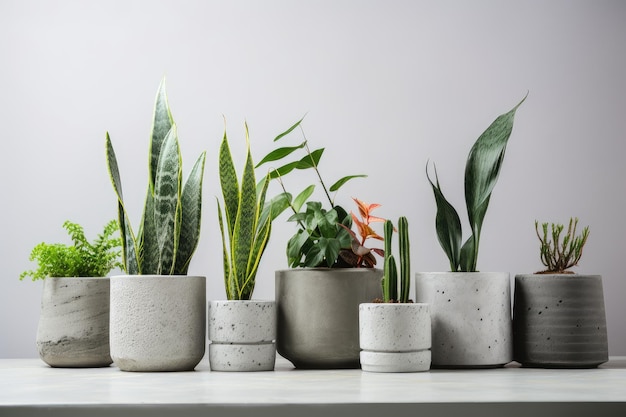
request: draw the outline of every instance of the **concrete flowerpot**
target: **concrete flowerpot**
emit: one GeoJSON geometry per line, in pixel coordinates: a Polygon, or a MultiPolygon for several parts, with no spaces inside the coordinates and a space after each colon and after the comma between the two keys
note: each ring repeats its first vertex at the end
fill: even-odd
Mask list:
{"type": "Polygon", "coordinates": [[[381,282],[382,270],[365,268],[306,268],[275,271],[275,285],[277,308],[277,352],[299,368],[324,369],[360,367],[359,326],[359,304],[370,302],[382,296],[381,282]]]}
{"type": "Polygon", "coordinates": [[[429,370],[431,361],[431,327],[430,312],[428,304],[409,303],[362,303],[359,308],[359,329],[361,350],[360,357],[361,368],[365,371],[376,372],[417,372],[429,370]]]}
{"type": "Polygon", "coordinates": [[[106,277],[81,277],[61,278],[49,277],[44,280],[40,316],[37,331],[36,342],[40,358],[51,367],[100,367],[109,366],[112,362],[109,347],[109,298],[110,280],[106,277]]]}
{"type": "Polygon", "coordinates": [[[121,275],[111,277],[110,341],[112,360],[122,371],[192,371],[204,356],[206,332],[206,280],[204,276],[121,275]]]}
{"type": "Polygon", "coordinates": [[[208,302],[208,336],[211,343],[209,347],[209,358],[211,371],[270,371],[274,369],[276,354],[276,303],[272,301],[246,300],[221,300],[208,302]]]}
{"type": "Polygon", "coordinates": [[[415,281],[416,302],[430,304],[432,325],[432,366],[448,368],[478,368],[503,366],[513,360],[513,348],[510,281],[508,273],[498,272],[435,272],[433,273],[417,273],[415,281]]]}
{"type": "Polygon", "coordinates": [[[602,278],[598,275],[558,274],[524,274],[515,276],[514,317],[514,358],[524,366],[529,367],[562,368],[594,368],[608,360],[608,346],[602,278]]]}

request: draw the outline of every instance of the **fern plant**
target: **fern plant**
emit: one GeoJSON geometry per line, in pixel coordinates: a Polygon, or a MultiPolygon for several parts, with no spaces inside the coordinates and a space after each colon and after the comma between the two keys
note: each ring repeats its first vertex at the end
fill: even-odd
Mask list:
{"type": "Polygon", "coordinates": [[[119,227],[114,219],[106,224],[102,233],[91,243],[86,238],[83,227],[78,224],[66,220],[63,224],[73,242],[73,246],[59,243],[51,244],[43,242],[36,245],[30,255],[30,261],[36,261],[38,265],[37,269],[21,272],[19,279],[22,280],[29,275],[33,281],[50,277],[104,277],[113,269],[122,267],[120,260],[121,250],[121,238],[113,236],[119,227]]]}
{"type": "Polygon", "coordinates": [[[177,130],[169,107],[164,78],[159,87],[154,108],[149,150],[149,180],[141,222],[136,232],[132,228],[124,201],[118,164],[109,134],[106,134],[106,151],[108,168],[112,184],[118,200],[118,214],[123,246],[122,252],[124,268],[127,274],[185,275],[198,243],[200,234],[203,176],[205,160],[205,151],[199,156],[186,180],[183,181],[182,161],[177,130]]]}
{"type": "Polygon", "coordinates": [[[257,190],[253,161],[250,148],[248,127],[246,123],[245,128],[247,151],[245,164],[240,185],[237,176],[228,142],[226,130],[220,147],[219,160],[219,173],[223,199],[223,208],[218,199],[218,217],[223,246],[223,260],[226,295],[229,300],[250,300],[255,286],[255,279],[260,261],[270,237],[272,217],[270,209],[264,210],[266,193],[269,183],[267,179],[261,183],[261,188],[257,190]]]}
{"type": "Polygon", "coordinates": [[[567,270],[577,265],[582,255],[584,246],[587,240],[589,233],[589,226],[584,227],[580,235],[576,234],[578,222],[578,218],[570,218],[568,228],[566,233],[561,239],[561,234],[564,229],[564,224],[551,224],[549,233],[548,223],[542,223],[542,234],[540,234],[538,221],[535,221],[535,227],[537,235],[540,241],[540,255],[542,263],[548,268],[537,273],[545,274],[564,273],[574,273],[567,270]]]}
{"type": "Polygon", "coordinates": [[[483,222],[489,203],[491,195],[497,181],[508,141],[512,132],[514,117],[517,109],[526,100],[525,96],[512,110],[499,116],[482,134],[475,142],[469,153],[465,169],[465,201],[472,235],[462,244],[462,228],[458,213],[445,197],[441,189],[437,172],[434,166],[435,182],[430,177],[427,164],[426,174],[433,190],[437,207],[436,222],[436,228],[438,239],[449,260],[451,271],[475,272],[477,267],[478,252],[483,222]]]}
{"type": "Polygon", "coordinates": [[[394,230],[393,224],[391,220],[386,220],[384,226],[384,240],[385,244],[384,253],[384,271],[382,283],[383,302],[387,303],[392,302],[409,303],[410,282],[411,278],[410,273],[410,248],[408,226],[408,220],[402,215],[398,220],[398,231],[399,241],[398,246],[399,252],[400,273],[398,282],[398,269],[395,258],[392,251],[392,238],[394,230]]]}

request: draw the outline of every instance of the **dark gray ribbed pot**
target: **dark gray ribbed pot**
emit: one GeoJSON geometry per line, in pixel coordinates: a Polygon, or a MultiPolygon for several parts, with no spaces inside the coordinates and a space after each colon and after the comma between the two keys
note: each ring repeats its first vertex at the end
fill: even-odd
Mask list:
{"type": "Polygon", "coordinates": [[[608,346],[602,278],[598,275],[558,274],[529,274],[515,276],[514,311],[514,359],[524,366],[531,367],[560,368],[591,368],[608,361],[608,346]]]}
{"type": "Polygon", "coordinates": [[[360,368],[359,323],[359,304],[373,301],[382,295],[381,284],[382,270],[365,268],[305,268],[275,271],[275,291],[277,306],[277,335],[276,344],[278,353],[293,363],[295,367],[307,369],[360,368]]]}

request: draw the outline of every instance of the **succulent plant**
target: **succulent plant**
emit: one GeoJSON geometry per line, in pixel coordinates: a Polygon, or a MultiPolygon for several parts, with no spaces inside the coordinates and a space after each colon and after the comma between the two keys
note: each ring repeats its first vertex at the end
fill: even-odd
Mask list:
{"type": "Polygon", "coordinates": [[[383,302],[387,303],[392,302],[396,302],[405,303],[409,302],[410,282],[411,278],[410,273],[410,247],[408,227],[408,221],[406,217],[401,216],[398,221],[398,231],[399,241],[398,245],[400,266],[399,271],[400,279],[398,283],[398,269],[395,258],[392,251],[392,238],[394,230],[393,224],[391,220],[386,220],[384,226],[384,240],[385,244],[384,255],[384,270],[382,284],[383,302]]]}
{"type": "Polygon", "coordinates": [[[435,166],[435,182],[431,180],[428,171],[428,163],[426,173],[433,190],[437,206],[436,223],[436,228],[438,239],[450,262],[450,271],[475,272],[477,267],[478,252],[483,222],[489,203],[492,192],[496,184],[504,157],[507,144],[512,131],[514,118],[516,111],[526,98],[525,96],[512,110],[497,117],[494,121],[475,142],[469,153],[465,169],[465,197],[468,216],[471,229],[471,235],[462,245],[462,229],[460,219],[455,209],[444,196],[440,186],[437,172],[435,166]]]}
{"type": "Polygon", "coordinates": [[[158,90],[153,115],[153,121],[149,151],[149,182],[141,222],[137,232],[133,231],[124,201],[118,164],[108,131],[106,135],[106,151],[108,168],[112,184],[118,200],[118,214],[120,231],[122,236],[124,270],[129,274],[185,275],[198,243],[200,234],[202,195],[202,186],[205,158],[205,151],[199,156],[186,180],[183,180],[182,160],[176,126],[170,111],[163,78],[158,90]]]}
{"type": "Polygon", "coordinates": [[[564,224],[555,224],[541,223],[542,234],[540,234],[539,227],[539,222],[535,221],[536,234],[540,241],[540,255],[542,263],[548,268],[537,273],[553,274],[554,273],[574,273],[567,270],[577,265],[582,255],[584,246],[587,240],[589,233],[589,226],[584,227],[580,235],[576,236],[576,231],[578,223],[578,218],[570,218],[568,228],[566,233],[561,239],[561,234],[564,229],[564,224]]]}
{"type": "Polygon", "coordinates": [[[261,188],[257,191],[254,169],[255,167],[251,155],[247,123],[245,129],[246,133],[247,153],[244,169],[240,185],[237,176],[225,131],[220,148],[219,159],[219,172],[224,204],[222,209],[218,199],[218,215],[223,247],[224,276],[226,293],[229,300],[250,300],[255,286],[255,278],[260,261],[270,237],[272,220],[271,211],[264,203],[269,181],[263,180],[261,188]]]}

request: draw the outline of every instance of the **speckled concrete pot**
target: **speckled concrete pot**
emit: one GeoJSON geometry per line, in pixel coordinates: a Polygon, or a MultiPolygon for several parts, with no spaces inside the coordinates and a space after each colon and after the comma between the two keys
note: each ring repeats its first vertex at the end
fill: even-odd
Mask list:
{"type": "Polygon", "coordinates": [[[432,325],[432,367],[447,368],[478,368],[503,366],[513,360],[513,340],[512,331],[510,278],[508,273],[498,272],[436,272],[432,273],[417,273],[415,279],[416,302],[430,304],[432,325]]]}
{"type": "Polygon", "coordinates": [[[122,275],[111,277],[110,345],[113,362],[123,371],[192,371],[204,356],[206,332],[206,278],[202,276],[192,276],[176,275],[171,276],[155,275],[122,275]]]}
{"type": "Polygon", "coordinates": [[[110,279],[106,277],[75,277],[69,278],[49,277],[44,280],[40,314],[36,338],[36,342],[40,358],[51,367],[100,367],[109,366],[112,362],[109,347],[109,301],[110,279]]]}
{"type": "Polygon", "coordinates": [[[277,352],[293,363],[295,367],[306,369],[360,368],[359,325],[359,304],[370,302],[382,296],[381,282],[383,270],[366,268],[302,268],[276,271],[275,280],[276,301],[278,309],[277,320],[277,352]]]}
{"type": "Polygon", "coordinates": [[[523,274],[515,276],[514,313],[513,317],[514,329],[514,358],[524,366],[529,367],[562,368],[594,368],[608,360],[608,344],[602,278],[598,275],[558,274],[523,274]]]}
{"type": "Polygon", "coordinates": [[[430,312],[428,304],[409,303],[364,303],[359,306],[359,328],[361,353],[360,358],[361,367],[364,371],[375,372],[419,372],[429,370],[431,361],[431,325],[430,312]]]}
{"type": "Polygon", "coordinates": [[[274,369],[276,354],[276,301],[248,300],[219,300],[208,302],[208,337],[211,342],[209,346],[209,358],[211,371],[270,371],[274,369]]]}

